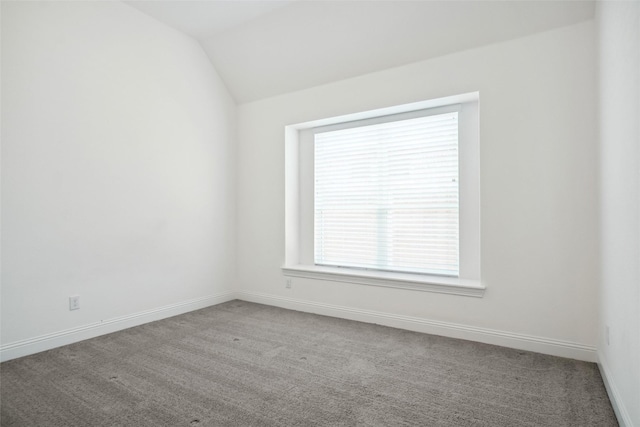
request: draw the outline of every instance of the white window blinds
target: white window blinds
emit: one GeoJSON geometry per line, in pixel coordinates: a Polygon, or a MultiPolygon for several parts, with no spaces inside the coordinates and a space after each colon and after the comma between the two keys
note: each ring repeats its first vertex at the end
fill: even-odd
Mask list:
{"type": "Polygon", "coordinates": [[[317,265],[458,276],[459,264],[458,141],[458,112],[448,113],[316,133],[314,137],[315,190],[314,223],[314,258],[317,265]]]}

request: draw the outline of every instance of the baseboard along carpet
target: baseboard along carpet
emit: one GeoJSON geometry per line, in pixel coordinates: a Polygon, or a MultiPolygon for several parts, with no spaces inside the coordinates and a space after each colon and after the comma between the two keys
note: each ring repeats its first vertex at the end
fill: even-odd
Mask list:
{"type": "Polygon", "coordinates": [[[0,364],[1,426],[351,426],[618,426],[596,364],[300,312],[236,300],[0,364]]]}

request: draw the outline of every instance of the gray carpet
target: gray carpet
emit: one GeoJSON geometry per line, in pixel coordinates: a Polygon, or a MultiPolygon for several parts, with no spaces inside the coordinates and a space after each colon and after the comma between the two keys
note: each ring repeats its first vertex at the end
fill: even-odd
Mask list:
{"type": "Polygon", "coordinates": [[[0,364],[1,426],[456,426],[617,426],[597,366],[589,363],[298,312],[240,301],[238,300],[0,364]]]}

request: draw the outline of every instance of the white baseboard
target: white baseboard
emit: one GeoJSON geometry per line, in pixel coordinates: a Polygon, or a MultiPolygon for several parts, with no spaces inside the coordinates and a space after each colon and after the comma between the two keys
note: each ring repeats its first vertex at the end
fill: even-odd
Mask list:
{"type": "Polygon", "coordinates": [[[318,314],[383,325],[397,328],[502,346],[592,362],[598,361],[595,347],[569,342],[470,326],[415,317],[359,309],[252,292],[225,292],[112,319],[82,326],[0,346],[0,362],[32,354],[143,324],[236,299],[318,314]]]}
{"type": "Polygon", "coordinates": [[[253,292],[240,291],[235,293],[238,299],[300,311],[359,321],[454,338],[462,339],[541,353],[591,362],[597,362],[596,347],[570,342],[508,332],[408,316],[399,315],[308,301],[253,292]]]}
{"type": "Polygon", "coordinates": [[[225,292],[165,306],[145,311],[90,324],[4,345],[0,347],[0,361],[5,361],[51,349],[106,334],[177,315],[236,299],[234,292],[225,292]]]}
{"type": "Polygon", "coordinates": [[[629,413],[620,396],[619,392],[607,363],[606,359],[601,352],[598,352],[598,366],[600,370],[603,381],[620,427],[634,427],[633,422],[629,413]]]}

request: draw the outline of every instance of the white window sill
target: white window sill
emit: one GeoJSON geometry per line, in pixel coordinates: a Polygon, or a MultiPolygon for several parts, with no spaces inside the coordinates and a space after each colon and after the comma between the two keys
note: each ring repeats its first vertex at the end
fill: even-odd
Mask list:
{"type": "Polygon", "coordinates": [[[285,276],[342,282],[423,291],[477,297],[483,297],[486,287],[478,280],[461,279],[453,277],[434,276],[402,273],[351,269],[332,267],[325,267],[310,265],[294,265],[281,267],[285,276]]]}

